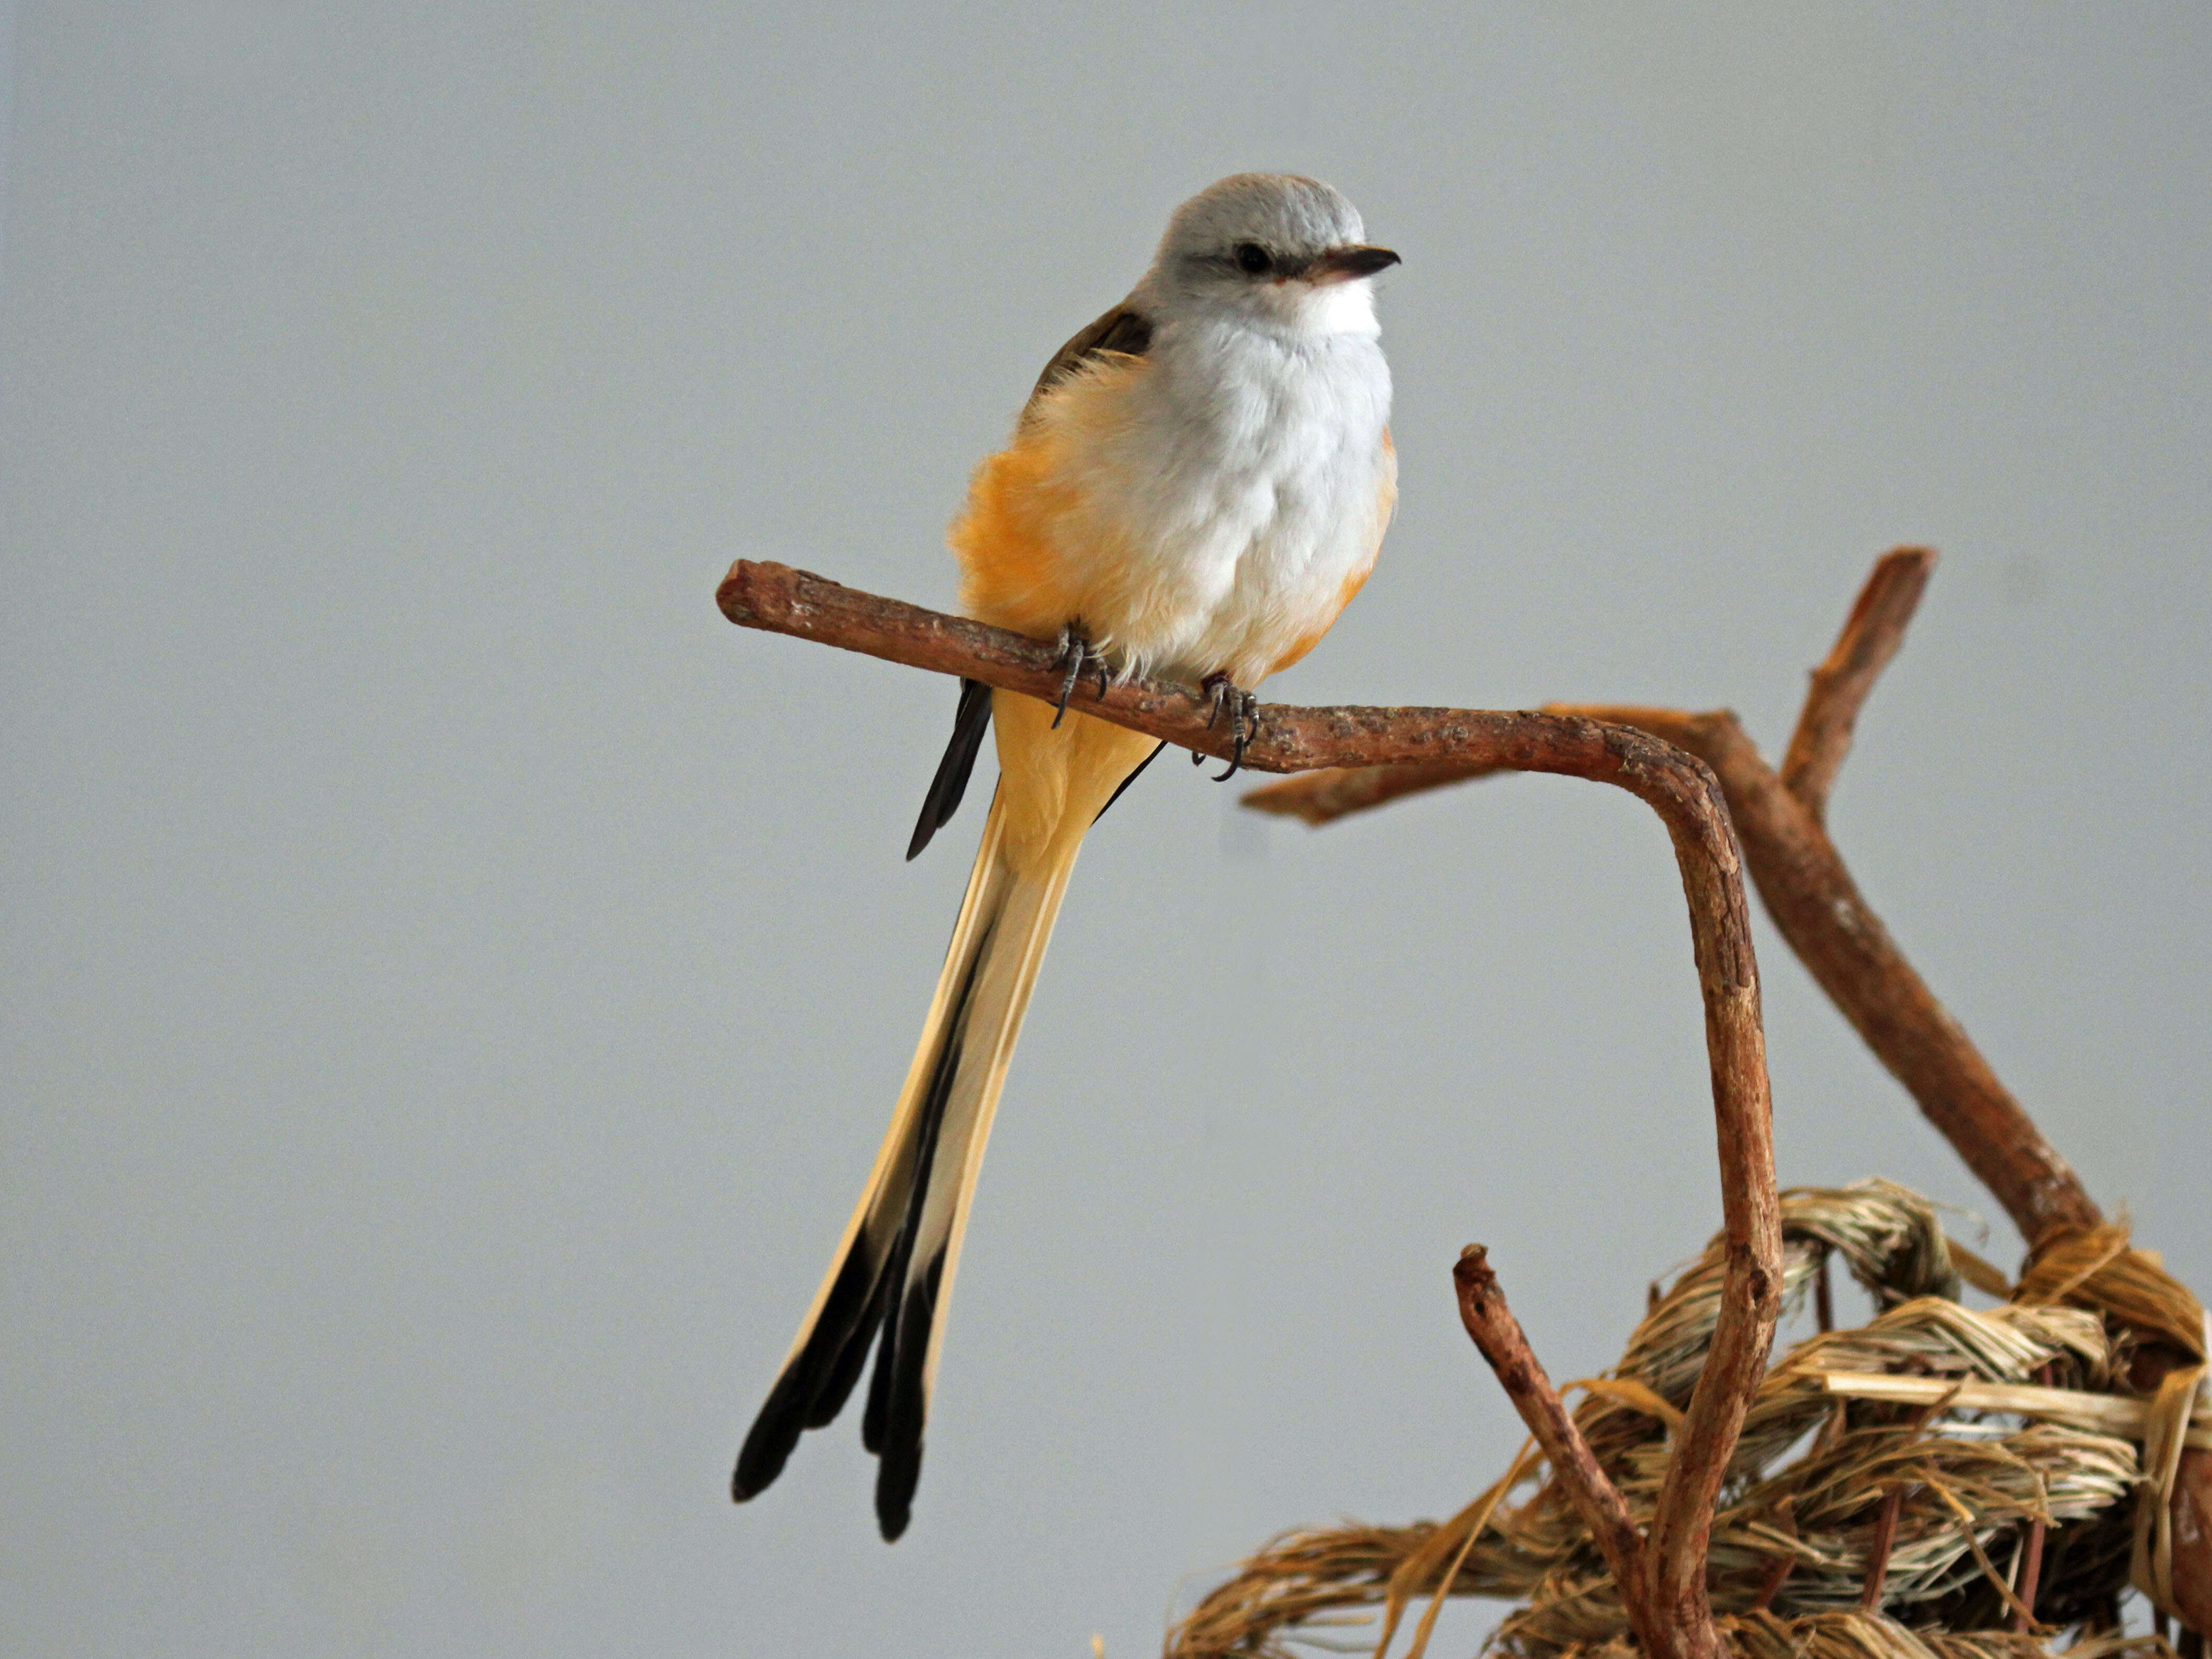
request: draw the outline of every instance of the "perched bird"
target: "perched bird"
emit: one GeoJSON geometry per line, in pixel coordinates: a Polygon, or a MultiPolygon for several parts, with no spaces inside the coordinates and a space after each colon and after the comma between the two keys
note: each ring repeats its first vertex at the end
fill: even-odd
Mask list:
{"type": "Polygon", "coordinates": [[[733,1497],[747,1500],[776,1479],[803,1430],[828,1425],[852,1392],[876,1346],[861,1435],[879,1462],[875,1502],[883,1536],[894,1540],[908,1524],[950,1291],[985,1141],[1042,957],[1084,834],[1160,745],[1067,706],[1081,687],[1142,671],[1203,682],[1234,728],[1237,756],[1252,734],[1257,682],[1307,654],[1367,578],[1395,504],[1396,462],[1388,426],[1391,392],[1370,280],[1399,257],[1364,241],[1361,217],[1337,190],[1302,176],[1240,174],[1219,181],[1176,210],[1152,265],[1127,298],[1070,339],[1045,367],[1007,447],[981,463],[950,539],[963,571],[962,603],[976,619],[1061,644],[1066,677],[1060,707],[965,681],[951,741],[924,803],[909,859],[954,812],[987,729],[995,726],[1001,777],[926,1026],[864,1194],[735,1467],[733,1497]]]}

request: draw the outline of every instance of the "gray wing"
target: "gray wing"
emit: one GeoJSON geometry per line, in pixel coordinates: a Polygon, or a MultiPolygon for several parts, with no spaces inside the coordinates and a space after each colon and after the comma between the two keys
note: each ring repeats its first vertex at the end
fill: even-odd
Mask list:
{"type": "Polygon", "coordinates": [[[1124,303],[1115,306],[1070,338],[1043,368],[1022,416],[1026,422],[1041,396],[1092,360],[1104,355],[1144,356],[1152,342],[1152,326],[1149,319],[1124,303]]]}

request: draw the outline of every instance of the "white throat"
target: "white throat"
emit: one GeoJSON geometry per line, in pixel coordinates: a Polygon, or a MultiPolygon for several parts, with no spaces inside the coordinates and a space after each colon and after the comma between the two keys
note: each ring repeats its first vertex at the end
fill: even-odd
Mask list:
{"type": "Polygon", "coordinates": [[[1156,270],[1137,287],[1127,303],[1159,323],[1191,322],[1210,329],[1241,325],[1287,343],[1317,342],[1336,336],[1375,340],[1381,334],[1372,283],[1363,278],[1317,284],[1295,280],[1229,290],[1179,288],[1161,279],[1156,270]]]}

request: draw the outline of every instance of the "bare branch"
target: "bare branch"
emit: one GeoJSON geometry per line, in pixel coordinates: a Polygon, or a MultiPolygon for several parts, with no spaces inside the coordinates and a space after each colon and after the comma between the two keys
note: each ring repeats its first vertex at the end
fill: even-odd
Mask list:
{"type": "Polygon", "coordinates": [[[1899,547],[1877,561],[1827,658],[1812,672],[1810,690],[1778,773],[1784,787],[1802,802],[1816,822],[1824,821],[1826,799],[1850,745],[1856,716],[1879,676],[1897,651],[1932,572],[1936,555],[1927,548],[1899,547]]]}
{"type": "Polygon", "coordinates": [[[1404,796],[1498,774],[1499,768],[1452,763],[1348,769],[1331,768],[1298,774],[1248,793],[1241,804],[1261,811],[1296,817],[1316,827],[1340,817],[1379,805],[1404,796]]]}
{"type": "Polygon", "coordinates": [[[1468,1245],[1453,1271],[1460,1311],[1465,1328],[1544,1453],[1553,1472],[1590,1531],[1640,1627],[1643,1542],[1626,1500],[1605,1474],[1508,1307],[1483,1245],[1468,1245]]]}
{"type": "MultiPolygon", "coordinates": [[[[1780,1305],[1780,1237],[1759,984],[1736,842],[1719,788],[1708,768],[1680,748],[1634,728],[1568,715],[1522,712],[1264,705],[1244,764],[1271,772],[1409,763],[1557,773],[1611,784],[1636,794],[1660,815],[1670,834],[1686,900],[1703,1003],[1716,1115],[1728,1268],[1716,1329],[1656,1504],[1650,1543],[1650,1594],[1687,1659],[1717,1651],[1704,1568],[1715,1498],[1766,1358],[1780,1305]]],[[[1059,691],[1051,645],[862,592],[781,566],[739,561],[720,587],[717,601],[731,621],[839,646],[1050,701],[1059,691]]],[[[1134,680],[1078,701],[1080,711],[1212,756],[1227,757],[1229,734],[1205,725],[1208,705],[1192,687],[1134,680]]]]}
{"type": "Polygon", "coordinates": [[[2039,1516],[2033,1519],[2021,1546],[2021,1564],[2018,1571],[2017,1607],[2014,1611],[2014,1630],[2024,1633],[2033,1633],[2034,1624],[2033,1609],[2038,1593],[2045,1540],[2046,1522],[2039,1516]]]}
{"type": "MultiPolygon", "coordinates": [[[[1430,763],[1354,768],[1332,767],[1310,770],[1247,792],[1241,804],[1257,811],[1298,817],[1314,828],[1408,795],[1518,769],[1481,762],[1437,762],[1430,763]]],[[[1657,707],[1607,705],[1607,721],[1631,726],[1696,754],[1698,738],[1725,714],[1695,714],[1657,707]]],[[[1586,714],[1594,705],[1547,704],[1540,712],[1553,714],[1586,714]]]]}

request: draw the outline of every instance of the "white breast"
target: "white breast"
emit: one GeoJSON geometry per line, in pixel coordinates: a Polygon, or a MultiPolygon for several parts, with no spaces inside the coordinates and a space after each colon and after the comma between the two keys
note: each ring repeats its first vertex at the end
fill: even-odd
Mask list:
{"type": "Polygon", "coordinates": [[[1193,678],[1223,670],[1247,688],[1329,623],[1374,556],[1395,491],[1395,461],[1386,440],[1391,380],[1366,309],[1367,327],[1290,334],[1215,315],[1170,320],[1157,326],[1141,371],[1122,380],[1120,418],[1107,425],[1086,421],[1079,483],[1091,521],[1109,520],[1112,534],[1062,548],[1065,558],[1114,560],[1118,568],[1079,584],[1103,597],[1082,620],[1127,665],[1193,678]]]}

